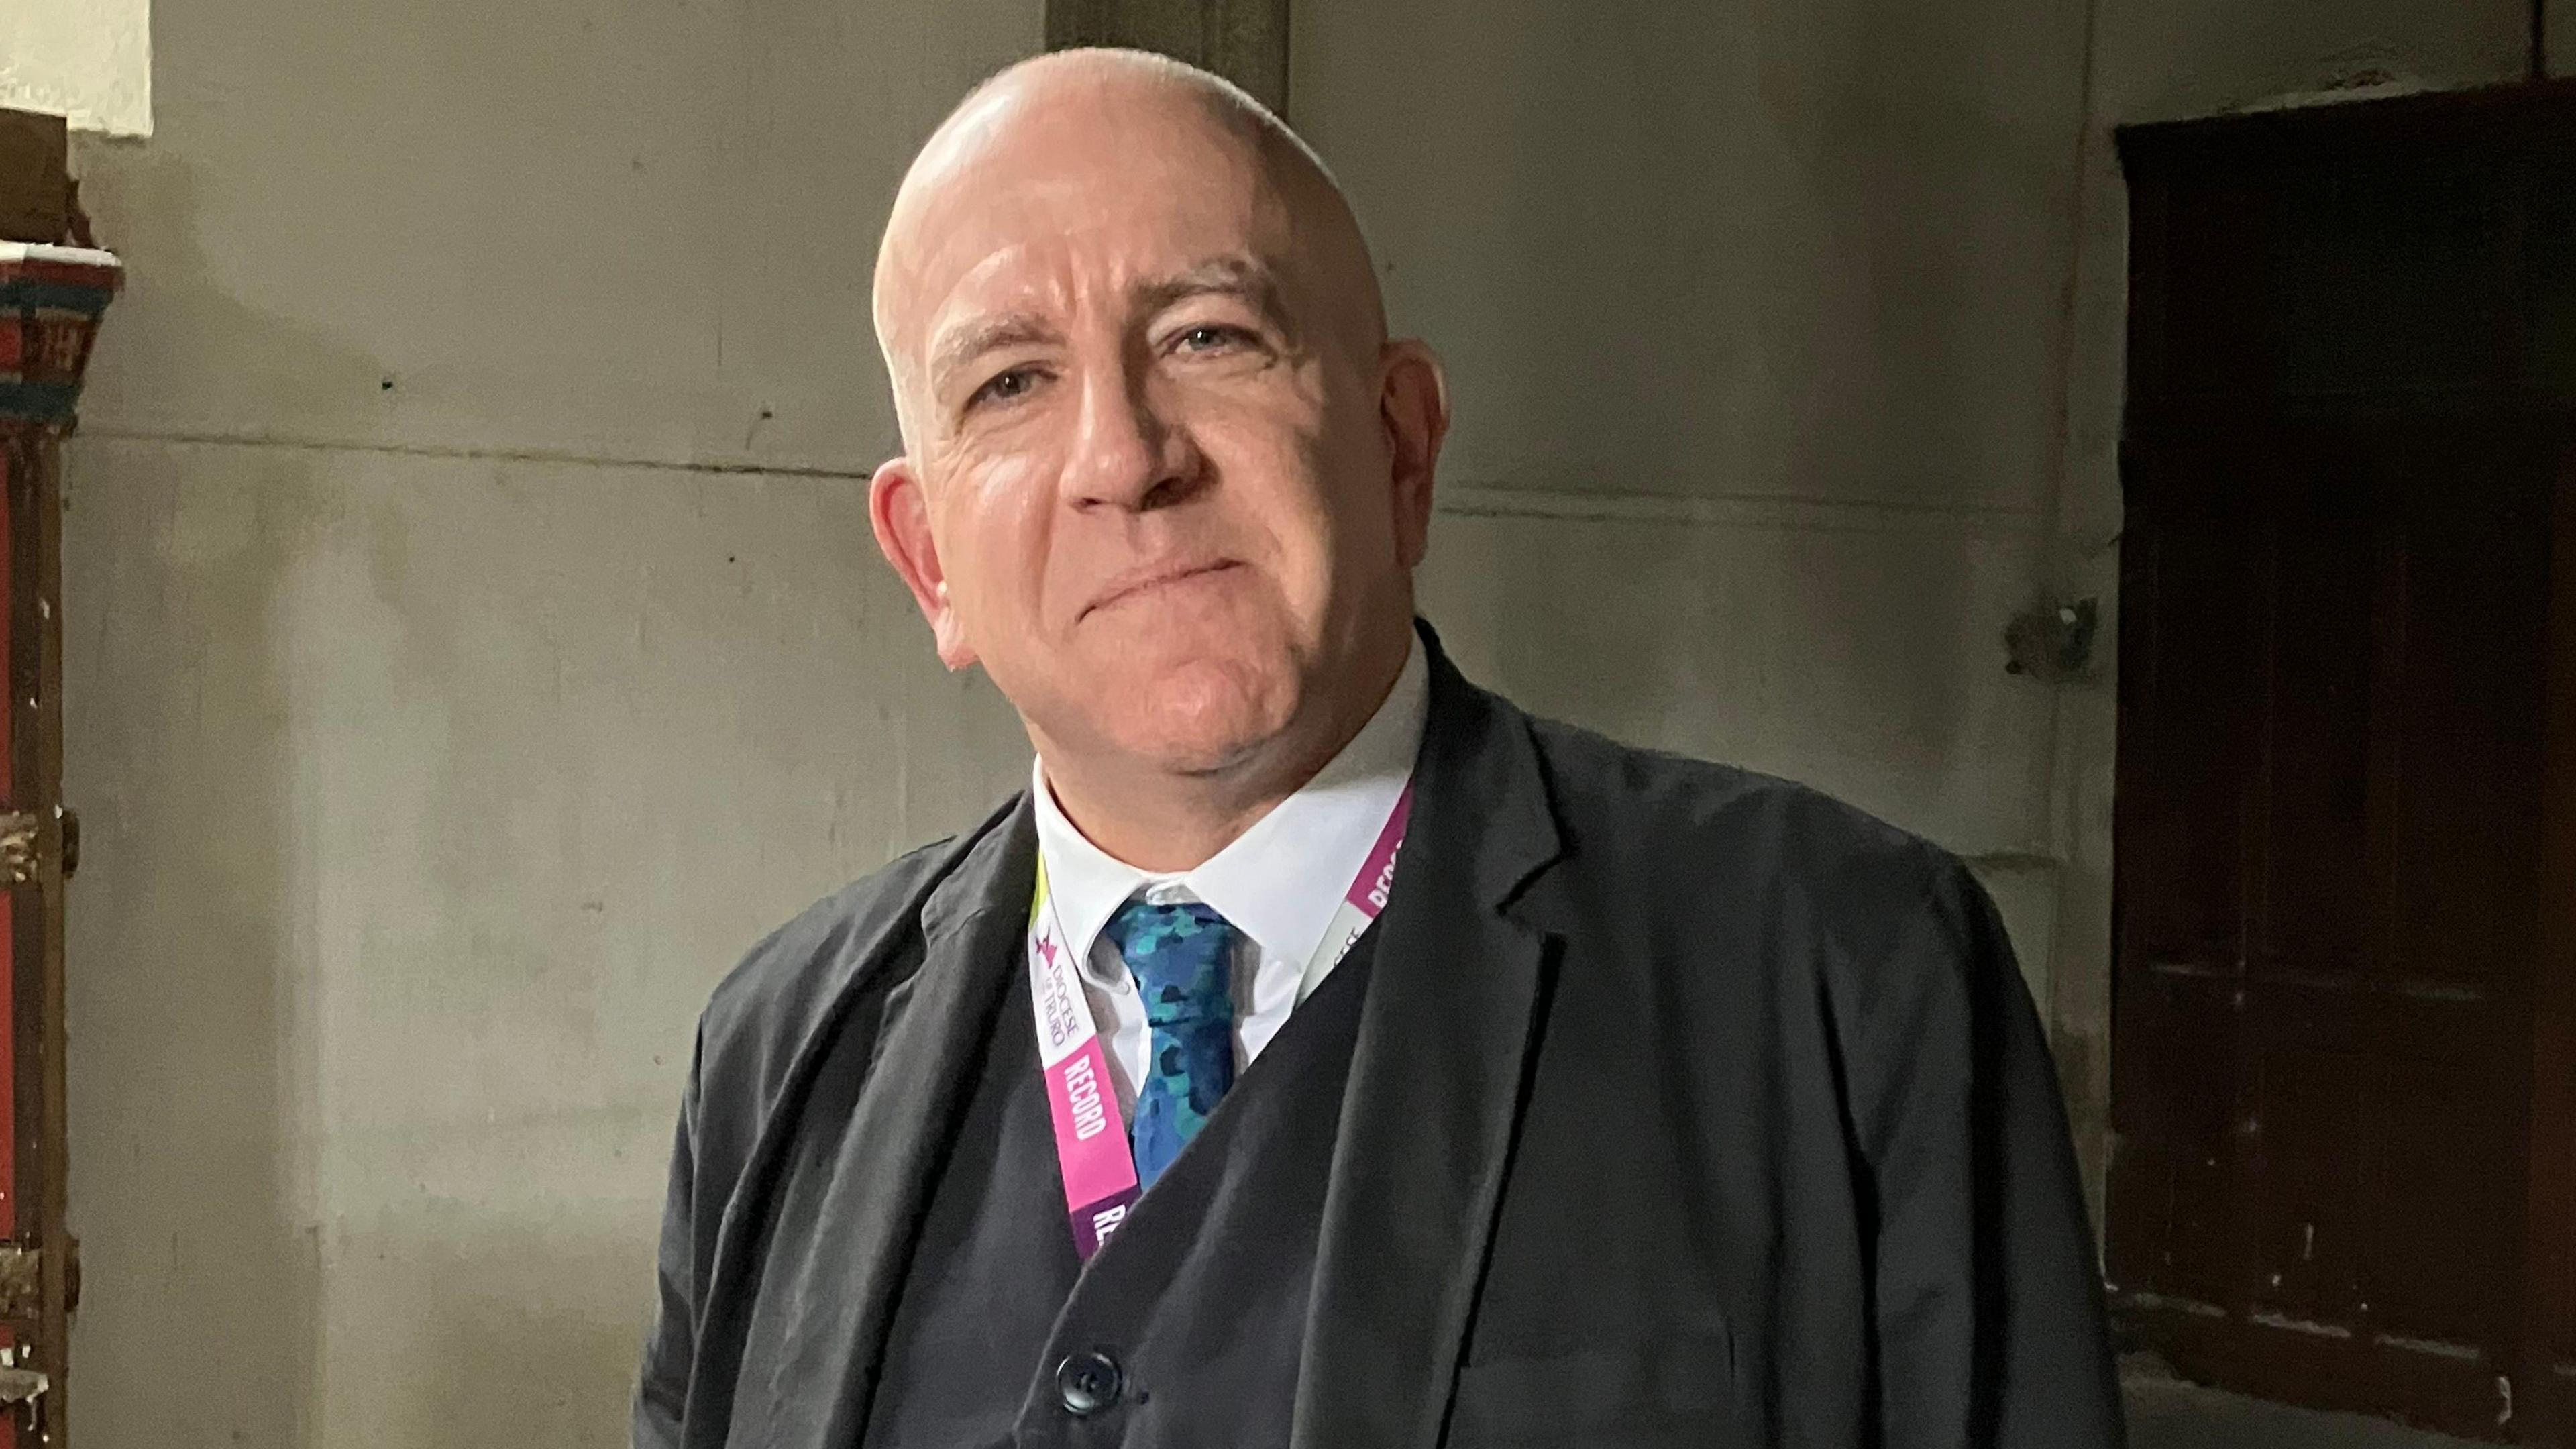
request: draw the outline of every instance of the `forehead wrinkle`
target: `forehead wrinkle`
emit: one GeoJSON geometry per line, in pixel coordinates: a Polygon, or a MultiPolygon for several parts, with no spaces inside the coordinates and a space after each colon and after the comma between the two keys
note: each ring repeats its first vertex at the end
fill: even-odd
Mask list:
{"type": "Polygon", "coordinates": [[[1285,334],[1293,347],[1307,332],[1306,322],[1292,306],[1278,270],[1255,257],[1231,254],[1205,259],[1166,276],[1144,282],[1134,289],[1134,307],[1141,316],[1152,316],[1191,298],[1214,296],[1236,298],[1267,324],[1285,334]]]}
{"type": "Polygon", "coordinates": [[[1280,299],[1276,278],[1271,268],[1251,256],[1221,255],[1202,259],[1168,275],[1139,284],[1134,294],[1144,310],[1153,310],[1193,296],[1211,294],[1242,296],[1267,310],[1276,310],[1280,299]]]}

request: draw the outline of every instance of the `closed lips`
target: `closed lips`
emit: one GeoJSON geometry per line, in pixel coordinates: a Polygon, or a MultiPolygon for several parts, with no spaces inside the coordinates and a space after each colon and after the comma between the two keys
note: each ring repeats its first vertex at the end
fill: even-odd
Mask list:
{"type": "Polygon", "coordinates": [[[1234,567],[1234,560],[1219,560],[1182,566],[1165,566],[1129,575],[1120,579],[1093,602],[1085,612],[1092,612],[1153,589],[1202,575],[1234,567]]]}

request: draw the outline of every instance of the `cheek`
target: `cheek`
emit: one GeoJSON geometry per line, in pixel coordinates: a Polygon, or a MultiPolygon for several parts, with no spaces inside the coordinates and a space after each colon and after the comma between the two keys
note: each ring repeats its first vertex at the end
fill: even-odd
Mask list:
{"type": "Polygon", "coordinates": [[[1241,485],[1235,491],[1269,555],[1265,566],[1304,633],[1331,630],[1330,617],[1367,578],[1393,565],[1395,554],[1387,464],[1374,413],[1298,398],[1294,404],[1241,412],[1227,419],[1220,459],[1241,485]]]}
{"type": "Polygon", "coordinates": [[[1192,434],[1246,507],[1277,524],[1305,518],[1334,506],[1333,420],[1306,397],[1273,395],[1204,407],[1189,421],[1192,434]]]}
{"type": "Polygon", "coordinates": [[[1337,573],[1374,572],[1392,564],[1396,556],[1395,522],[1390,461],[1375,412],[1352,406],[1335,410],[1314,437],[1305,465],[1316,480],[1315,506],[1321,514],[1317,531],[1332,554],[1330,563],[1337,573]]]}
{"type": "Polygon", "coordinates": [[[1313,437],[1271,418],[1237,419],[1232,427],[1199,430],[1199,441],[1219,475],[1226,549],[1255,564],[1295,600],[1304,601],[1319,584],[1323,561],[1329,557],[1336,505],[1328,491],[1328,462],[1313,437]]]}
{"type": "Polygon", "coordinates": [[[1359,387],[1355,378],[1347,386],[1336,390],[1323,431],[1331,450],[1325,464],[1346,492],[1353,494],[1352,502],[1373,507],[1380,515],[1389,513],[1393,462],[1376,396],[1359,387]]]}
{"type": "Polygon", "coordinates": [[[1007,621],[1026,612],[1043,584],[1048,521],[1046,475],[1043,459],[1018,457],[976,460],[949,476],[939,530],[942,560],[950,585],[951,601],[972,621],[1001,615],[1007,621]]]}

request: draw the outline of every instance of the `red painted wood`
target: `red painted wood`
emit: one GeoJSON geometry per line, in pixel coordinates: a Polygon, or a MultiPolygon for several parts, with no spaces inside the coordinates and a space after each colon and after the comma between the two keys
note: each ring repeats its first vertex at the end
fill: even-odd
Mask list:
{"type": "MultiPolygon", "coordinates": [[[[50,609],[59,592],[58,461],[101,310],[118,287],[122,266],[106,254],[65,251],[30,257],[14,246],[0,251],[0,358],[0,515],[0,659],[7,660],[8,688],[0,693],[0,804],[43,820],[42,856],[59,847],[61,689],[58,628],[50,609]]],[[[59,1447],[68,1442],[69,1320],[76,1266],[66,1230],[62,920],[59,862],[47,859],[26,884],[0,885],[0,1229],[15,1246],[40,1254],[39,1290],[15,1341],[0,1331],[0,1348],[12,1349],[16,1367],[40,1370],[50,1383],[43,1397],[0,1423],[0,1449],[13,1449],[21,1438],[59,1447]]]]}

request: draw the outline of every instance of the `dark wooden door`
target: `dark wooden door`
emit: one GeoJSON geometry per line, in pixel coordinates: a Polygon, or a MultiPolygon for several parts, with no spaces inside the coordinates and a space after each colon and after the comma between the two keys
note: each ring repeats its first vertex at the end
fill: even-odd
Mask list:
{"type": "Polygon", "coordinates": [[[2110,1273],[2131,1306],[2160,1320],[2158,1340],[2186,1371],[2281,1398],[2400,1412],[2456,1430],[2506,1431],[2521,1324],[2543,733],[2555,438],[2488,425],[2271,422],[2133,442],[2123,589],[2117,1016],[2110,1273]]]}
{"type": "Polygon", "coordinates": [[[2576,1443],[2576,819],[2576,86],[2557,85],[2139,129],[2121,138],[2132,186],[2130,395],[2124,443],[2113,1092],[2106,1268],[2128,1330],[2191,1377],[2291,1402],[2385,1412],[2465,1435],[2528,1444],[2576,1443]]]}

